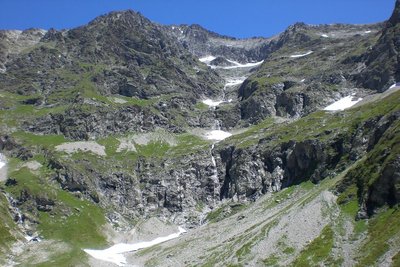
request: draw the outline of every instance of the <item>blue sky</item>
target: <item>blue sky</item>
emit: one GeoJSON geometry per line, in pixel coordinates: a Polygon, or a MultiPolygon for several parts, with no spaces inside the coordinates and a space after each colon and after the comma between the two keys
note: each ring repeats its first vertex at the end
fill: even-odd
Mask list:
{"type": "Polygon", "coordinates": [[[58,29],[75,27],[85,24],[97,16],[115,10],[133,9],[140,12],[153,21],[164,24],[189,24],[196,23],[221,34],[239,37],[264,36],[271,36],[280,32],[293,23],[301,21],[311,24],[330,23],[370,23],[388,20],[394,6],[395,0],[0,0],[0,29],[24,29],[32,27],[48,29],[52,27],[58,29]]]}

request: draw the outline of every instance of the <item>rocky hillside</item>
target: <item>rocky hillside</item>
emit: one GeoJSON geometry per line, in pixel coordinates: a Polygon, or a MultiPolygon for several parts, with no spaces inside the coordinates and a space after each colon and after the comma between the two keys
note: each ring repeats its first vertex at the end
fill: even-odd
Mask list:
{"type": "Polygon", "coordinates": [[[164,27],[164,30],[173,36],[178,39],[178,41],[194,55],[200,58],[209,55],[216,55],[220,56],[243,63],[246,62],[255,62],[263,60],[267,55],[269,51],[269,43],[275,38],[266,38],[258,37],[247,39],[239,39],[226,36],[223,36],[205,29],[199,25],[173,25],[164,27]]]}
{"type": "Polygon", "coordinates": [[[325,106],[335,99],[354,93],[360,96],[370,93],[363,88],[358,86],[353,77],[362,71],[365,61],[362,56],[370,47],[374,45],[381,34],[381,25],[334,25],[312,26],[299,23],[290,27],[275,40],[271,44],[271,51],[261,67],[244,82],[239,90],[241,119],[254,123],[266,117],[274,116],[291,117],[301,117],[325,106]]]}
{"type": "MultiPolygon", "coordinates": [[[[20,96],[27,96],[23,102],[49,112],[43,112],[51,115],[41,116],[20,121],[24,128],[37,133],[56,134],[61,133],[70,138],[79,139],[108,134],[118,131],[123,132],[130,128],[140,130],[150,130],[143,121],[131,120],[132,112],[137,113],[161,127],[182,131],[179,123],[172,123],[176,116],[175,109],[185,109],[187,114],[193,112],[195,99],[218,94],[222,87],[222,79],[214,72],[208,69],[172,38],[165,34],[154,24],[139,14],[132,11],[112,13],[98,18],[86,25],[75,29],[61,31],[49,30],[37,43],[24,41],[20,45],[23,49],[15,50],[6,62],[0,82],[3,91],[20,96]],[[96,121],[96,117],[110,117],[109,129],[88,129],[88,124],[96,121]],[[164,103],[172,104],[166,109],[164,103]],[[74,120],[82,116],[82,120],[74,120]],[[121,97],[116,100],[113,96],[121,97]]],[[[11,37],[9,42],[4,42],[5,52],[12,51],[13,42],[11,37]]],[[[1,108],[7,110],[14,109],[9,98],[1,108]]],[[[29,34],[13,32],[17,36],[24,36],[29,34]]],[[[194,114],[190,114],[193,120],[200,119],[194,114]]],[[[200,124],[194,120],[193,124],[200,124]]]]}
{"type": "Polygon", "coordinates": [[[396,7],[390,19],[385,24],[382,33],[377,42],[370,51],[363,55],[365,59],[365,67],[360,74],[356,76],[358,83],[365,87],[380,91],[385,90],[397,81],[399,81],[400,77],[399,68],[400,70],[398,53],[400,44],[399,34],[400,32],[399,24],[400,20],[400,2],[396,0],[396,7]]]}
{"type": "Polygon", "coordinates": [[[400,252],[399,202],[400,173],[400,99],[397,55],[399,50],[396,30],[399,26],[400,1],[396,1],[395,12],[387,22],[370,25],[307,25],[299,22],[273,38],[236,39],[210,32],[198,25],[157,25],[134,11],[113,12],[99,17],[81,27],[60,31],[31,29],[22,31],[0,31],[0,147],[0,266],[83,266],[288,266],[332,265],[345,266],[399,266],[400,252]],[[104,249],[115,244],[167,240],[178,239],[135,252],[127,246],[119,246],[120,252],[88,250],[83,249],[104,249]]]}

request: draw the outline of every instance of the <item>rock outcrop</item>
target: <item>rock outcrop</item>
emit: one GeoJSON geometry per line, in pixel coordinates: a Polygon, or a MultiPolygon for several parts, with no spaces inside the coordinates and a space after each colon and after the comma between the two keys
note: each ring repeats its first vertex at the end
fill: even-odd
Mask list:
{"type": "Polygon", "coordinates": [[[165,31],[179,40],[179,42],[193,54],[199,58],[205,56],[211,55],[220,56],[240,62],[256,62],[264,59],[269,51],[269,43],[274,38],[267,38],[257,37],[246,39],[238,39],[218,34],[207,30],[199,25],[195,24],[193,25],[180,25],[166,26],[164,27],[165,31]]]}
{"type": "Polygon", "coordinates": [[[400,63],[399,59],[400,43],[400,2],[396,1],[395,9],[390,19],[386,23],[377,43],[366,55],[366,68],[358,75],[356,77],[357,82],[362,86],[373,89],[379,92],[385,91],[392,85],[399,81],[400,81],[400,63]]]}

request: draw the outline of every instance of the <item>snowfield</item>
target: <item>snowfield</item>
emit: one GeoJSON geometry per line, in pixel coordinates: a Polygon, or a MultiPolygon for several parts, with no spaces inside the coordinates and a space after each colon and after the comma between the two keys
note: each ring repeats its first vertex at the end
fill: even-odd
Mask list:
{"type": "Polygon", "coordinates": [[[0,169],[4,167],[6,165],[6,161],[4,155],[0,153],[0,169]]]}
{"type": "Polygon", "coordinates": [[[210,107],[216,107],[220,105],[220,104],[226,102],[221,100],[215,100],[217,101],[210,99],[206,99],[201,102],[207,105],[210,107]]]}
{"type": "Polygon", "coordinates": [[[7,168],[6,164],[7,162],[6,157],[2,154],[0,152],[0,181],[4,181],[7,180],[7,168]]]}
{"type": "Polygon", "coordinates": [[[247,68],[254,67],[260,65],[265,61],[263,60],[259,62],[253,62],[242,64],[238,62],[227,59],[230,63],[234,64],[234,66],[227,66],[223,67],[219,66],[211,66],[211,68],[216,69],[224,69],[226,70],[240,68],[247,68]]]}
{"type": "Polygon", "coordinates": [[[396,87],[400,87],[400,83],[398,82],[396,82],[396,83],[389,87],[389,89],[395,88],[396,87]]]}
{"type": "Polygon", "coordinates": [[[206,56],[202,58],[199,58],[199,62],[200,61],[207,64],[208,65],[212,60],[216,59],[216,57],[209,55],[211,56],[206,56]]]}
{"type": "Polygon", "coordinates": [[[337,111],[346,109],[351,107],[363,99],[361,98],[354,99],[354,96],[352,95],[348,96],[347,96],[339,100],[324,108],[324,110],[329,111],[337,111]]]}
{"type": "MultiPolygon", "coordinates": [[[[214,108],[218,106],[223,103],[228,103],[232,102],[232,99],[224,100],[218,100],[206,99],[201,102],[212,108],[214,108]]],[[[242,84],[246,77],[241,77],[239,78],[226,80],[225,86],[224,91],[226,87],[234,86],[242,84]]]]}
{"type": "Polygon", "coordinates": [[[247,77],[242,77],[240,78],[227,80],[226,84],[224,85],[227,86],[235,86],[243,83],[246,78],[247,77]]]}
{"type": "Polygon", "coordinates": [[[125,266],[127,263],[125,256],[122,254],[129,252],[136,251],[140,249],[146,248],[168,241],[174,239],[178,237],[182,234],[186,232],[186,230],[179,226],[179,231],[164,237],[159,237],[151,241],[148,241],[131,244],[121,243],[115,245],[109,248],[104,250],[100,250],[84,249],[86,253],[95,258],[101,260],[111,262],[119,266],[125,266]]]}
{"type": "Polygon", "coordinates": [[[228,69],[244,68],[248,68],[257,66],[263,63],[265,61],[263,60],[259,62],[253,62],[242,64],[236,61],[230,60],[228,59],[226,60],[233,64],[233,66],[216,66],[210,65],[211,61],[212,61],[217,58],[215,56],[210,55],[198,59],[200,61],[206,64],[212,68],[213,69],[225,69],[230,70],[228,69]]]}
{"type": "Polygon", "coordinates": [[[206,133],[205,137],[209,140],[221,141],[233,135],[231,133],[220,130],[213,130],[207,133],[206,133]]]}
{"type": "Polygon", "coordinates": [[[313,53],[313,51],[308,51],[307,53],[303,54],[296,54],[289,56],[292,58],[298,58],[303,57],[309,55],[313,53]]]}

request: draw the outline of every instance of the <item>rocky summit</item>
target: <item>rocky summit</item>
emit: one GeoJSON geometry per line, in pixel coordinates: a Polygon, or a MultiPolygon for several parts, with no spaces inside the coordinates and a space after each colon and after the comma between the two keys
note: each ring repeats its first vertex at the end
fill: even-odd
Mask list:
{"type": "Polygon", "coordinates": [[[198,25],[160,25],[131,10],[108,13],[80,27],[64,30],[27,29],[23,31],[0,30],[0,266],[400,266],[400,65],[400,1],[396,0],[394,13],[387,21],[366,25],[331,24],[321,25],[294,24],[275,37],[239,39],[211,32],[198,25]]]}

